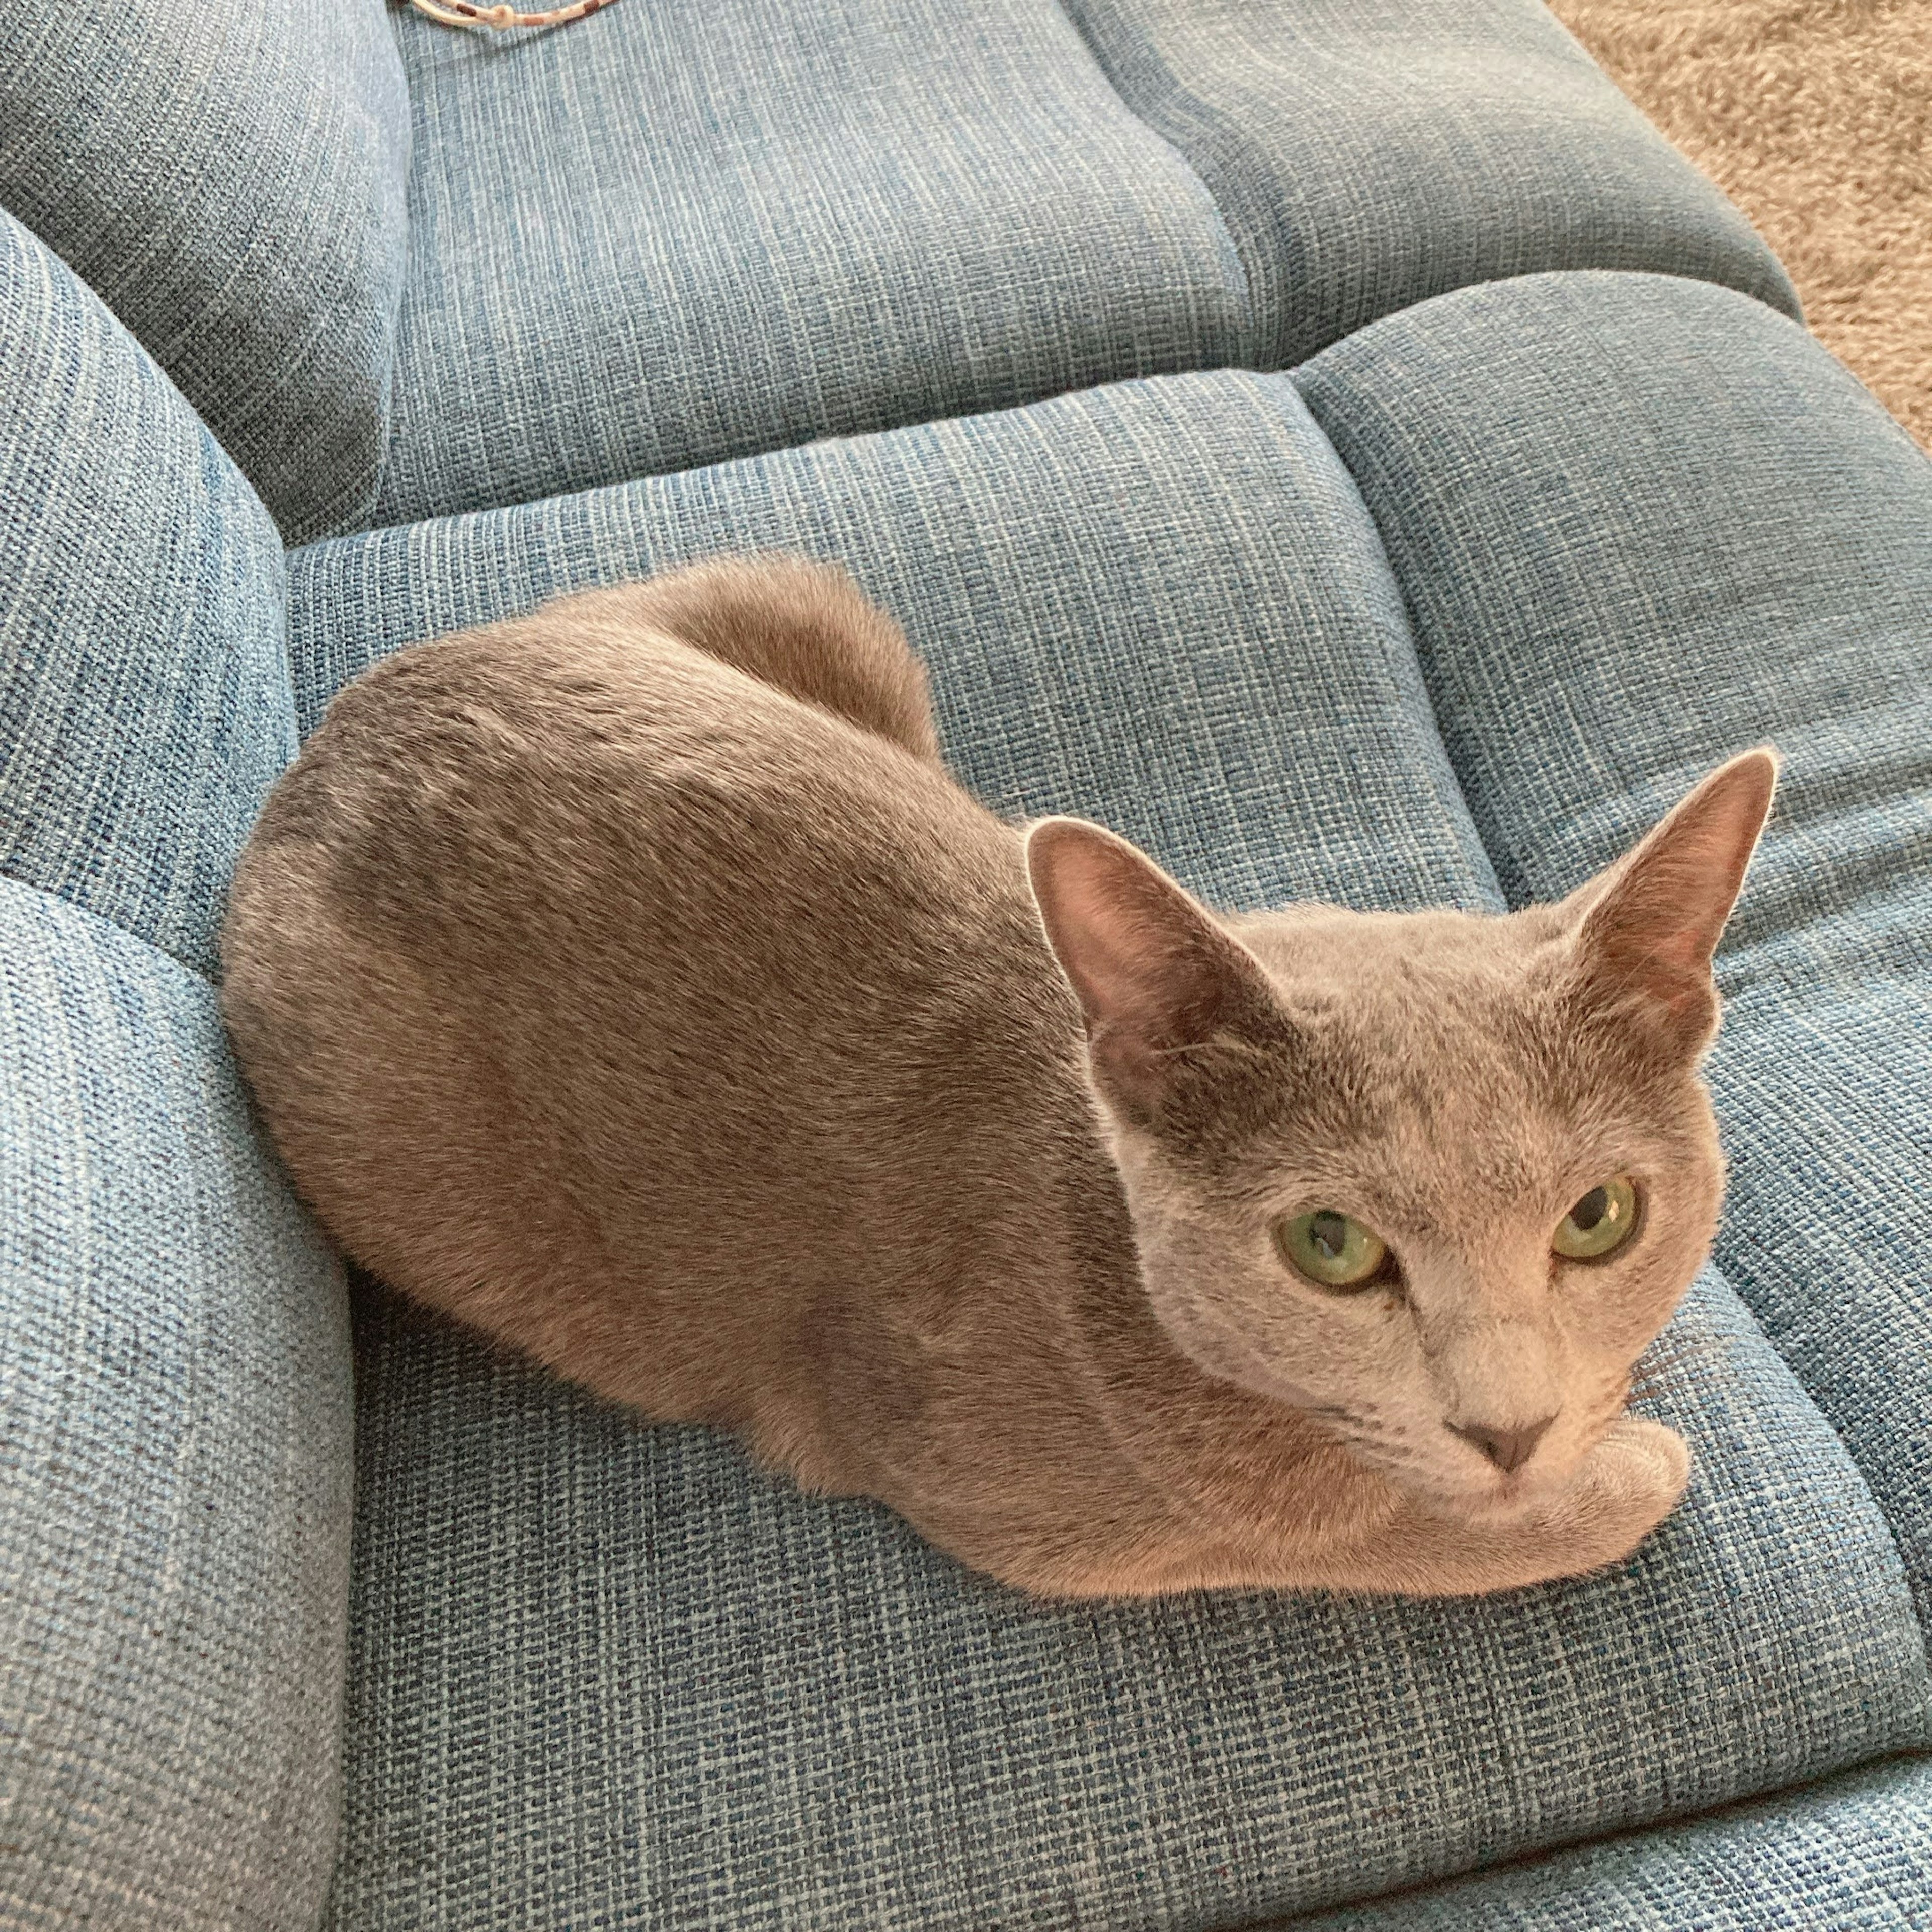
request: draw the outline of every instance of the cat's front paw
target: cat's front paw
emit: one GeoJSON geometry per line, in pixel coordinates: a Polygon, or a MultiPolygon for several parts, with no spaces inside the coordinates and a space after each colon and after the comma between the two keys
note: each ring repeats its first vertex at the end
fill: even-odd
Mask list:
{"type": "Polygon", "coordinates": [[[1577,1549],[1579,1571],[1601,1568],[1626,1558],[1673,1510],[1688,1484],[1690,1465],[1689,1446],[1678,1432],[1653,1420],[1627,1415],[1617,1420],[1586,1457],[1572,1486],[1554,1507],[1577,1549]]]}

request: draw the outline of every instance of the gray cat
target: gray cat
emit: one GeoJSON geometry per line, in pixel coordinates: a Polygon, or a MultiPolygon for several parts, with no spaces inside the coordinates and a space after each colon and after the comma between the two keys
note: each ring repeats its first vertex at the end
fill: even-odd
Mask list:
{"type": "Polygon", "coordinates": [[[1776,761],[1760,749],[1725,764],[1624,860],[1561,903],[1504,916],[1362,914],[1316,906],[1218,918],[1120,838],[1071,818],[1015,828],[976,804],[942,769],[921,669],[898,629],[838,570],[775,556],[714,562],[400,652],[346,687],[270,799],[237,873],[224,943],[225,1017],[268,1126],[302,1193],[347,1252],[388,1281],[650,1417],[723,1424],[812,1490],[875,1496],[969,1564],[1042,1595],[1110,1598],[1214,1587],[1478,1593],[1588,1570],[1624,1558],[1676,1503],[1689,1464],[1677,1434],[1624,1413],[1633,1364],[1681,1299],[1714,1232],[1723,1166],[1698,1065],[1718,1017],[1709,963],[1771,803],[1776,761]]]}

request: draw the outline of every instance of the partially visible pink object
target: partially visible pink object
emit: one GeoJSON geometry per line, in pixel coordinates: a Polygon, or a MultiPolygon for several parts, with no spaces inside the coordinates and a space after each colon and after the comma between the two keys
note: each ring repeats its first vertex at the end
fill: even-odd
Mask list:
{"type": "Polygon", "coordinates": [[[487,7],[473,4],[472,0],[410,0],[416,10],[440,23],[457,26],[479,26],[495,29],[548,27],[566,23],[588,16],[612,3],[612,0],[572,0],[572,4],[536,13],[520,13],[507,4],[487,7]]]}

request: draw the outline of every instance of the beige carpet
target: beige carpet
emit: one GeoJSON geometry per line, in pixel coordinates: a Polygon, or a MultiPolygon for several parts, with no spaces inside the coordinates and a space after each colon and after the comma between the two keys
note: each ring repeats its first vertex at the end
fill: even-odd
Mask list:
{"type": "Polygon", "coordinates": [[[1932,448],[1932,0],[1549,0],[1552,9],[1651,120],[1743,208],[1793,275],[1812,328],[1930,451],[1932,448]]]}

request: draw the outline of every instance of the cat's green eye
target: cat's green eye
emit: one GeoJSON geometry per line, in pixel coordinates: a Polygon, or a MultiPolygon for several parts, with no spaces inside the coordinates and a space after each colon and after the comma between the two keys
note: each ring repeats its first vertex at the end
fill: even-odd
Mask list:
{"type": "Polygon", "coordinates": [[[1603,1259],[1622,1246],[1634,1231],[1638,1220],[1639,1198],[1634,1182],[1628,1177],[1618,1177],[1600,1184],[1577,1201],[1555,1230],[1550,1244],[1556,1254],[1571,1260],[1603,1259]]]}
{"type": "Polygon", "coordinates": [[[1382,1239],[1354,1218],[1326,1209],[1278,1220],[1274,1230],[1276,1243],[1284,1258],[1299,1273],[1318,1286],[1334,1290],[1366,1288],[1388,1272],[1388,1251],[1382,1239]]]}

